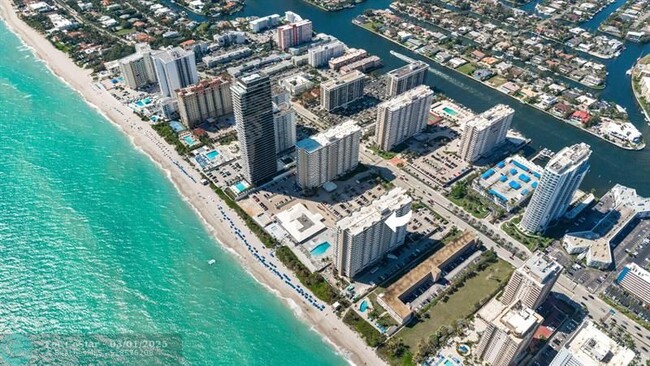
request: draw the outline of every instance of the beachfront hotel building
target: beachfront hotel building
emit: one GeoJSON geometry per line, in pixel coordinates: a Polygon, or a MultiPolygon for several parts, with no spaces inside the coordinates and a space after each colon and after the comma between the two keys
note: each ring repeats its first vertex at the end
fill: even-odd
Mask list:
{"type": "Polygon", "coordinates": [[[580,143],[563,149],[552,157],[543,170],[539,183],[533,194],[530,202],[526,209],[520,224],[521,229],[530,233],[544,232],[552,221],[561,217],[566,211],[573,197],[589,168],[588,160],[591,154],[590,146],[584,143],[580,143]]]}
{"type": "Polygon", "coordinates": [[[257,184],[270,179],[277,173],[277,168],[272,96],[271,84],[268,76],[260,73],[255,73],[236,79],[231,88],[238,139],[240,146],[244,178],[251,184],[257,184]]]}
{"type": "Polygon", "coordinates": [[[156,74],[151,54],[151,49],[148,43],[139,43],[135,45],[136,52],[119,60],[118,62],[121,75],[124,77],[124,81],[127,86],[132,89],[137,89],[147,85],[155,83],[157,81],[156,74]]]}
{"type": "Polygon", "coordinates": [[[417,86],[425,84],[428,70],[428,65],[421,61],[415,61],[417,62],[410,63],[400,68],[392,70],[387,73],[388,82],[387,89],[387,97],[394,97],[416,87],[417,86]]]}
{"type": "Polygon", "coordinates": [[[347,172],[356,168],[359,162],[359,153],[361,134],[361,129],[354,120],[348,120],[323,132],[302,140],[296,143],[297,167],[297,184],[304,189],[312,189],[317,188],[347,172]]]}
{"type": "Polygon", "coordinates": [[[300,21],[278,27],[277,32],[277,41],[279,49],[284,51],[288,49],[310,41],[312,40],[312,22],[309,20],[300,20],[300,21]]]}
{"type": "Polygon", "coordinates": [[[330,59],[338,57],[344,54],[346,48],[344,44],[337,40],[328,43],[317,46],[308,50],[308,64],[313,67],[317,68],[327,66],[330,59]]]}
{"type": "Polygon", "coordinates": [[[628,263],[621,271],[615,281],[619,285],[633,295],[643,301],[646,305],[650,305],[650,272],[635,263],[628,263]]]}
{"type": "Polygon", "coordinates": [[[423,130],[427,125],[430,107],[433,101],[433,92],[428,86],[420,85],[378,105],[377,110],[377,116],[375,132],[375,140],[378,147],[383,150],[388,151],[423,130]]]}
{"type": "Polygon", "coordinates": [[[510,127],[514,114],[514,110],[508,106],[500,104],[480,114],[467,122],[464,128],[460,144],[459,153],[461,158],[466,161],[472,163],[483,157],[489,156],[494,149],[505,141],[507,132],[510,127]]]}
{"type": "Polygon", "coordinates": [[[334,253],[334,264],[340,276],[351,278],[378,261],[388,252],[403,244],[407,233],[407,225],[410,220],[412,199],[403,188],[397,187],[389,192],[337,222],[337,236],[334,253]]]}
{"type": "Polygon", "coordinates": [[[533,309],[537,309],[547,298],[552,288],[562,272],[563,267],[541,251],[537,251],[520,267],[514,271],[499,301],[501,301],[506,306],[520,300],[526,307],[533,309]]]}
{"type": "Polygon", "coordinates": [[[349,73],[342,76],[325,82],[321,84],[321,107],[330,112],[339,108],[345,107],[349,104],[361,98],[364,94],[365,76],[362,72],[357,70],[349,73]]]}
{"type": "Polygon", "coordinates": [[[185,50],[179,47],[176,47],[169,50],[162,50],[152,53],[152,57],[155,71],[161,93],[163,97],[170,97],[174,96],[176,90],[198,83],[199,79],[196,64],[194,51],[189,50],[185,50]]]}
{"type": "Polygon", "coordinates": [[[476,356],[487,364],[494,366],[511,366],[518,365],[537,328],[543,322],[543,317],[531,309],[525,306],[521,301],[517,301],[507,307],[496,300],[492,300],[478,312],[478,317],[486,323],[487,327],[481,335],[476,348],[476,356]]]}
{"type": "Polygon", "coordinates": [[[631,364],[635,357],[635,353],[611,338],[606,334],[595,326],[592,322],[587,320],[579,328],[572,337],[559,351],[548,366],[626,366],[631,364]]]}
{"type": "Polygon", "coordinates": [[[216,118],[233,113],[233,106],[230,88],[230,81],[221,76],[216,78],[203,80],[196,84],[178,90],[176,94],[176,98],[178,102],[178,110],[181,121],[184,125],[191,129],[208,120],[216,118]]]}

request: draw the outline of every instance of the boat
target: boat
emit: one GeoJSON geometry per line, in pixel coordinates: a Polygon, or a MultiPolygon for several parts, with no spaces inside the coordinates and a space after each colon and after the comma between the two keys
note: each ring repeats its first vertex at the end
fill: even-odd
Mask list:
{"type": "Polygon", "coordinates": [[[628,76],[632,74],[633,68],[634,67],[630,68],[630,69],[626,71],[626,75],[628,75],[628,76]]]}
{"type": "Polygon", "coordinates": [[[212,264],[216,263],[216,260],[214,259],[212,259],[208,261],[209,266],[210,265],[214,265],[212,264]]]}

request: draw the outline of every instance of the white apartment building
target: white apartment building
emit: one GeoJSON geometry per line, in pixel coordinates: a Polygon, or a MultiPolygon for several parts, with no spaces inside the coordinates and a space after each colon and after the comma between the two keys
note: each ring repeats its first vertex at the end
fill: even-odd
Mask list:
{"type": "Polygon", "coordinates": [[[346,49],[345,45],[341,42],[339,40],[323,44],[308,50],[308,64],[313,67],[317,68],[327,66],[330,59],[343,55],[346,49]]]}
{"type": "Polygon", "coordinates": [[[375,130],[375,140],[378,147],[383,150],[387,151],[423,130],[427,125],[430,108],[433,101],[433,92],[428,86],[420,85],[378,105],[377,112],[377,118],[375,130]]]}
{"type": "Polygon", "coordinates": [[[354,71],[340,77],[325,82],[321,84],[321,107],[328,111],[332,111],[336,109],[344,107],[364,96],[365,74],[359,71],[354,71]]]}
{"type": "Polygon", "coordinates": [[[598,328],[590,321],[585,321],[576,332],[573,337],[559,351],[553,360],[551,361],[550,366],[628,366],[633,361],[635,354],[633,351],[619,344],[598,328]]]}
{"type": "Polygon", "coordinates": [[[137,89],[146,85],[154,83],[157,81],[156,74],[151,56],[151,50],[149,45],[145,43],[136,44],[136,52],[133,54],[123,58],[118,61],[120,72],[124,79],[127,86],[132,89],[137,89]]]}
{"type": "Polygon", "coordinates": [[[518,301],[506,307],[494,299],[479,311],[478,316],[487,323],[487,327],[481,336],[476,348],[476,355],[484,362],[493,366],[513,366],[518,364],[522,357],[524,351],[530,342],[537,328],[543,321],[543,317],[518,301]]]}
{"type": "Polygon", "coordinates": [[[274,101],[273,106],[273,113],[275,133],[275,137],[276,153],[281,153],[295,146],[297,137],[296,136],[296,114],[289,102],[275,103],[274,101]]]}
{"type": "Polygon", "coordinates": [[[279,24],[281,17],[277,14],[273,14],[265,17],[258,18],[249,22],[249,27],[252,33],[259,33],[265,30],[276,26],[279,24]]]}
{"type": "Polygon", "coordinates": [[[552,221],[564,215],[570,203],[573,196],[589,169],[588,160],[591,154],[590,146],[584,143],[580,143],[563,149],[551,158],[543,172],[537,188],[534,192],[530,202],[526,209],[520,224],[521,229],[527,232],[544,232],[552,221]]]}
{"type": "Polygon", "coordinates": [[[500,299],[504,305],[509,305],[517,301],[521,301],[526,307],[533,309],[537,309],[546,299],[552,288],[562,272],[563,267],[549,257],[541,251],[537,251],[520,267],[513,273],[500,299]]]}
{"type": "Polygon", "coordinates": [[[468,162],[474,162],[480,158],[489,155],[493,149],[503,143],[505,140],[507,132],[510,127],[514,114],[514,110],[506,105],[497,105],[472,119],[465,125],[460,144],[459,153],[462,159],[468,162]]]}
{"type": "Polygon", "coordinates": [[[196,84],[199,80],[195,59],[195,55],[193,51],[187,51],[179,47],[172,48],[174,49],[157,51],[152,54],[152,57],[156,75],[162,96],[167,97],[174,96],[176,89],[184,88],[192,84],[196,84]]]}
{"type": "Polygon", "coordinates": [[[357,167],[359,160],[359,152],[361,133],[361,129],[355,121],[348,120],[323,132],[297,142],[296,146],[298,185],[304,189],[314,189],[357,167]]]}
{"type": "Polygon", "coordinates": [[[179,89],[176,94],[176,98],[178,102],[178,110],[180,117],[182,123],[191,129],[208,120],[213,119],[229,114],[233,113],[233,106],[232,97],[230,89],[230,80],[219,77],[217,78],[203,80],[198,83],[185,88],[179,89]]]}
{"type": "Polygon", "coordinates": [[[399,187],[388,192],[371,203],[337,222],[337,236],[334,254],[334,264],[340,276],[351,278],[381,259],[388,252],[403,244],[406,234],[407,225],[410,220],[412,199],[403,188],[399,187]],[[394,226],[389,226],[387,222],[394,226]]]}
{"type": "Polygon", "coordinates": [[[646,305],[650,304],[650,272],[635,263],[628,263],[621,271],[616,279],[616,283],[635,296],[643,301],[646,305]]]}
{"type": "Polygon", "coordinates": [[[425,84],[428,70],[428,65],[421,61],[416,61],[416,62],[408,64],[400,68],[392,70],[387,73],[388,82],[387,89],[387,97],[394,97],[405,92],[410,89],[414,88],[419,85],[425,84]]]}

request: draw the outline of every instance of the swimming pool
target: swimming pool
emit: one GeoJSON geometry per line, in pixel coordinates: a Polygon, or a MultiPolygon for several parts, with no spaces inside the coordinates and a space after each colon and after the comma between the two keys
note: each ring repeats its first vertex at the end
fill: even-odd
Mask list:
{"type": "Polygon", "coordinates": [[[135,105],[139,107],[143,107],[149,104],[151,104],[151,99],[149,98],[144,98],[146,99],[139,100],[135,102],[135,105]]]}
{"type": "Polygon", "coordinates": [[[331,246],[329,242],[323,242],[311,250],[310,253],[315,256],[319,256],[324,254],[330,247],[331,246]]]}
{"type": "Polygon", "coordinates": [[[196,144],[196,142],[192,137],[191,135],[187,135],[182,138],[186,144],[190,146],[196,144]]]}
{"type": "Polygon", "coordinates": [[[454,110],[449,107],[443,107],[443,111],[451,116],[456,116],[458,113],[454,110]]]}
{"type": "Polygon", "coordinates": [[[239,191],[237,192],[239,193],[243,192],[247,188],[245,184],[242,182],[237,182],[239,183],[235,184],[235,188],[239,191]]]}
{"type": "Polygon", "coordinates": [[[368,304],[366,300],[363,300],[360,305],[359,308],[359,309],[361,312],[365,312],[368,308],[368,304]]]}
{"type": "Polygon", "coordinates": [[[217,150],[213,150],[205,154],[208,159],[212,161],[214,160],[220,155],[218,151],[217,150]]]}

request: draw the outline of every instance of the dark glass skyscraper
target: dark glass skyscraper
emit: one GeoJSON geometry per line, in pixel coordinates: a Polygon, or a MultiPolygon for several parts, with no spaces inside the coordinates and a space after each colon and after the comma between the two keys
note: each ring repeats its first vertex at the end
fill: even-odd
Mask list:
{"type": "Polygon", "coordinates": [[[258,184],[273,177],[277,172],[276,152],[275,141],[271,85],[268,76],[257,73],[238,78],[231,87],[238,139],[240,144],[244,176],[251,184],[258,184]]]}

